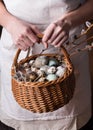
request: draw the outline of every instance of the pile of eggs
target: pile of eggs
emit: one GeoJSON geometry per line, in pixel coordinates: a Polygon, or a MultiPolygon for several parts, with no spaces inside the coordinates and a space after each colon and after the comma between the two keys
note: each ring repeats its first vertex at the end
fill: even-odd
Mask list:
{"type": "Polygon", "coordinates": [[[43,56],[39,56],[35,59],[20,65],[18,69],[17,69],[15,74],[14,77],[15,79],[19,81],[32,82],[40,82],[49,81],[56,80],[58,78],[63,76],[66,71],[67,67],[66,68],[66,64],[64,60],[63,58],[62,60],[62,56],[58,55],[60,56],[51,57],[42,55],[43,56]]]}

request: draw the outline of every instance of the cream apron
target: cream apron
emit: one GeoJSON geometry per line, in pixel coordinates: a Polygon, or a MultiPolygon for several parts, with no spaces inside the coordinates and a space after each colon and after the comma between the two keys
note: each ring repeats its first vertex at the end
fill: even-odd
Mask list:
{"type": "MultiPolygon", "coordinates": [[[[13,44],[10,34],[4,29],[3,30],[2,35],[0,43],[0,53],[1,85],[1,99],[0,103],[1,109],[1,120],[5,123],[20,130],[51,130],[75,130],[78,128],[82,127],[89,119],[91,115],[91,98],[90,79],[88,65],[88,57],[87,53],[85,53],[81,55],[75,56],[72,60],[73,63],[76,71],[80,71],[76,75],[76,87],[73,99],[66,105],[63,107],[53,112],[45,113],[42,114],[36,113],[31,112],[20,107],[15,100],[12,93],[11,88],[11,67],[16,50],[17,50],[13,44]]],[[[79,7],[83,2],[82,0],[51,0],[20,0],[12,1],[4,0],[6,7],[10,13],[16,16],[21,19],[32,23],[39,27],[42,31],[52,22],[54,21],[69,11],[73,10],[79,7]]],[[[71,37],[69,38],[73,39],[74,34],[78,34],[81,32],[82,26],[80,26],[72,31],[71,33],[71,37]]],[[[44,46],[40,45],[35,45],[33,49],[32,53],[38,53],[41,49],[44,46]],[[36,51],[37,49],[38,47],[38,51],[36,51]]],[[[49,52],[53,52],[58,51],[53,48],[48,50],[49,52]]],[[[24,57],[24,55],[20,58],[24,57]]]]}

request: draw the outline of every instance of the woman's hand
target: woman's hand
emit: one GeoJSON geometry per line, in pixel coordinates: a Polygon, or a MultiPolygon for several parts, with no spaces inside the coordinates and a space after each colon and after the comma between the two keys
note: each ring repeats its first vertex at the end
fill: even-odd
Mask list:
{"type": "Polygon", "coordinates": [[[55,47],[59,47],[68,40],[69,36],[69,31],[71,27],[70,21],[69,23],[67,20],[63,19],[59,19],[59,20],[53,23],[48,26],[44,33],[44,37],[43,37],[42,41],[45,47],[47,48],[49,44],[53,45],[55,47]]]}
{"type": "Polygon", "coordinates": [[[8,12],[3,3],[0,1],[0,13],[1,11],[0,16],[0,25],[7,29],[7,30],[10,34],[12,38],[14,44],[19,48],[23,50],[25,50],[29,47],[34,45],[34,43],[39,41],[39,37],[38,39],[37,34],[41,34],[41,33],[38,28],[30,23],[28,23],[25,21],[23,21],[17,18],[8,12]]]}
{"type": "Polygon", "coordinates": [[[20,20],[16,18],[13,18],[12,22],[11,20],[10,23],[7,24],[7,29],[9,33],[10,33],[14,44],[19,48],[25,51],[26,50],[31,46],[35,45],[34,44],[34,43],[39,42],[39,37],[38,39],[37,34],[40,34],[41,33],[37,27],[31,24],[24,21],[20,20]]]}

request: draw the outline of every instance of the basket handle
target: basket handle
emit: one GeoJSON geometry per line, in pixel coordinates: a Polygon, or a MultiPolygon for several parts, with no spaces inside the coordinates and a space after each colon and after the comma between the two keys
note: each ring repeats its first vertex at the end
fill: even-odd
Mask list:
{"type": "MultiPolygon", "coordinates": [[[[18,58],[21,52],[21,49],[18,49],[14,58],[14,60],[12,66],[17,66],[18,60],[18,58]]],[[[26,59],[29,55],[30,51],[30,47],[29,46],[26,57],[25,57],[26,59]]]]}
{"type": "Polygon", "coordinates": [[[21,51],[21,49],[18,49],[14,58],[14,60],[12,66],[16,66],[17,64],[18,58],[21,51]]]}
{"type": "Polygon", "coordinates": [[[60,48],[62,53],[64,54],[64,57],[69,59],[70,56],[69,55],[67,52],[67,51],[64,46],[61,46],[60,48]]]}

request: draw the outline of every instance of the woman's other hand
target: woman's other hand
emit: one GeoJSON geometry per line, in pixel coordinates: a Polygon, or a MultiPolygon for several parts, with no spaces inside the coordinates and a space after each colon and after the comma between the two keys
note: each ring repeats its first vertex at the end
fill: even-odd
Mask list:
{"type": "Polygon", "coordinates": [[[48,26],[44,33],[44,37],[43,37],[42,41],[45,47],[47,48],[49,44],[53,45],[55,47],[59,47],[68,40],[69,36],[69,33],[71,26],[70,22],[66,21],[68,20],[63,19],[59,19],[59,20],[53,23],[48,26]]]}

